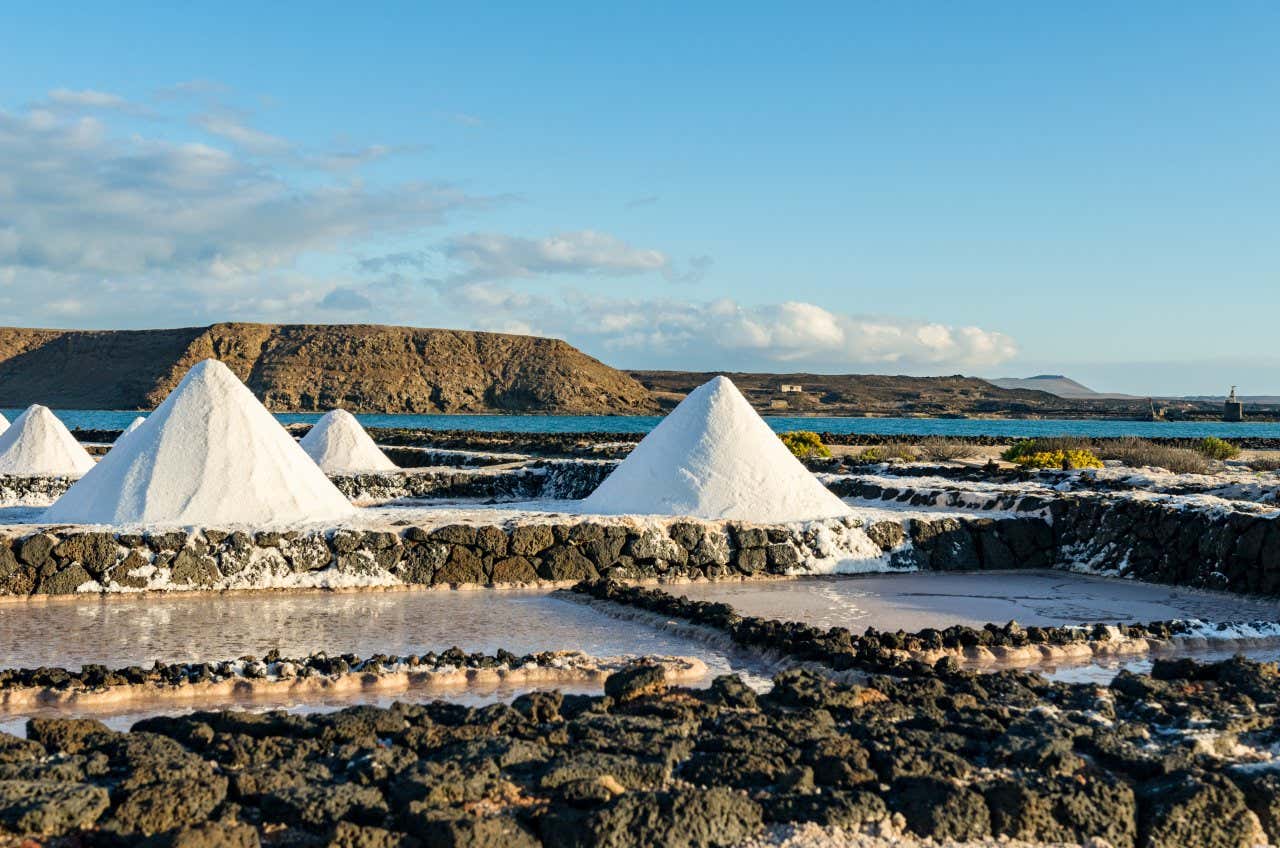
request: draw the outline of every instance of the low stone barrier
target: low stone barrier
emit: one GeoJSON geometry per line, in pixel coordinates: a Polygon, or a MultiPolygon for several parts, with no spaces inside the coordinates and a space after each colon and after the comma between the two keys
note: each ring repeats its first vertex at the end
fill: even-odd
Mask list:
{"type": "Polygon", "coordinates": [[[50,504],[64,493],[75,481],[75,477],[57,476],[0,475],[0,503],[11,506],[42,506],[50,504]]]}
{"type": "Polygon", "coordinates": [[[548,461],[536,462],[518,468],[490,469],[436,469],[382,473],[331,475],[333,482],[350,499],[356,502],[385,502],[404,499],[475,499],[490,500],[581,499],[590,494],[617,464],[606,461],[548,461]]]}
{"type": "Polygon", "coordinates": [[[605,576],[623,579],[705,579],[800,572],[833,563],[847,550],[865,551],[869,535],[891,550],[884,567],[912,567],[907,561],[895,565],[892,550],[905,545],[901,525],[864,527],[854,518],[786,527],[686,521],[644,525],[622,521],[595,520],[479,526],[460,524],[433,527],[395,526],[374,530],[347,529],[281,532],[203,529],[129,533],[71,527],[0,531],[0,594],[16,595],[155,590],[195,590],[564,583],[605,576]]]}

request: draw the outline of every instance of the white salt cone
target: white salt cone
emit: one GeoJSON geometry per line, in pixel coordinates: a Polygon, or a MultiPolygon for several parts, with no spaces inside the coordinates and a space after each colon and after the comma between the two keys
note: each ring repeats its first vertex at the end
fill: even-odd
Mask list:
{"type": "Polygon", "coordinates": [[[55,415],[46,407],[37,404],[27,408],[0,436],[0,474],[30,475],[34,476],[57,475],[80,476],[95,466],[93,459],[55,415]]]}
{"type": "Polygon", "coordinates": [[[45,513],[47,521],[91,524],[275,525],[340,520],[353,514],[354,509],[277,421],[223,363],[210,359],[194,365],[164,402],[45,513]]]}
{"type": "Polygon", "coordinates": [[[334,409],[324,415],[300,441],[300,445],[313,460],[327,473],[375,472],[396,470],[397,466],[382,452],[352,414],[343,409],[334,409]]]}
{"type": "Polygon", "coordinates": [[[721,375],[694,390],[651,431],[607,479],[581,504],[584,512],[599,514],[667,515],[773,523],[820,519],[848,515],[852,510],[799,462],[729,380],[721,375]]]}

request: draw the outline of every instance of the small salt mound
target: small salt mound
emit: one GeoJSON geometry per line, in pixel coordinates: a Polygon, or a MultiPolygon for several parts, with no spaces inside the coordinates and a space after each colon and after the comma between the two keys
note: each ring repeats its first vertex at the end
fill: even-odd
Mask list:
{"type": "Polygon", "coordinates": [[[395,470],[397,466],[381,451],[353,415],[343,409],[334,409],[324,415],[299,443],[309,456],[327,473],[339,473],[395,470]]]}
{"type": "Polygon", "coordinates": [[[2,434],[8,429],[9,425],[8,420],[0,413],[0,434],[2,434]]]}
{"type": "Polygon", "coordinates": [[[104,524],[273,525],[334,520],[349,517],[355,510],[276,420],[223,363],[211,359],[195,364],[161,405],[56,502],[44,515],[49,522],[104,524]]]}
{"type": "Polygon", "coordinates": [[[691,392],[631,453],[582,504],[582,511],[597,514],[661,514],[770,523],[809,520],[847,515],[852,510],[817,480],[790,452],[727,377],[720,376],[691,392]]]}
{"type": "Polygon", "coordinates": [[[12,425],[0,435],[0,474],[41,475],[83,475],[95,466],[94,460],[53,413],[46,407],[37,404],[30,407],[19,416],[12,425]]]}

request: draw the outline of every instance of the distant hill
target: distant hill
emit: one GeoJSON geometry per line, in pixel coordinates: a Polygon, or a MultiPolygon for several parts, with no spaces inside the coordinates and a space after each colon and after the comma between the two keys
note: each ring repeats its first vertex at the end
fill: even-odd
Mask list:
{"type": "Polygon", "coordinates": [[[401,413],[499,413],[536,412],[569,414],[650,413],[659,409],[649,392],[629,377],[557,339],[480,332],[367,325],[292,325],[225,323],[205,327],[130,331],[103,331],[0,328],[0,407],[21,407],[36,402],[57,408],[116,409],[152,408],[160,402],[193,363],[212,356],[225,362],[269,408],[279,411],[316,411],[342,406],[353,411],[401,413]]]}
{"type": "Polygon", "coordinates": [[[1032,390],[1042,391],[1062,398],[1075,399],[1135,399],[1133,395],[1099,393],[1078,382],[1063,375],[1052,375],[1047,374],[1024,378],[1015,378],[1009,377],[992,379],[987,381],[1000,388],[1032,390]]]}
{"type": "MultiPolygon", "coordinates": [[[[986,380],[966,376],[922,377],[878,375],[828,375],[804,373],[781,374],[725,372],[743,392],[757,410],[774,414],[963,416],[968,415],[1053,417],[1058,416],[1106,415],[1133,416],[1145,413],[1146,403],[1116,401],[1096,403],[1089,399],[1069,399],[1036,389],[999,387],[986,380]],[[784,391],[784,387],[797,387],[800,391],[784,391]]],[[[671,406],[695,387],[715,376],[715,372],[634,371],[628,373],[651,391],[664,406],[671,406]]]]}

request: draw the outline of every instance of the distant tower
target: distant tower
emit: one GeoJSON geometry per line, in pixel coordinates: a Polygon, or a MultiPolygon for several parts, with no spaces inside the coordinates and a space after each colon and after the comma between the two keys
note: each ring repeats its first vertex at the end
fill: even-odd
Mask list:
{"type": "Polygon", "coordinates": [[[1239,422],[1244,420],[1243,402],[1238,399],[1236,393],[1236,386],[1233,385],[1223,407],[1223,420],[1227,422],[1239,422]]]}

